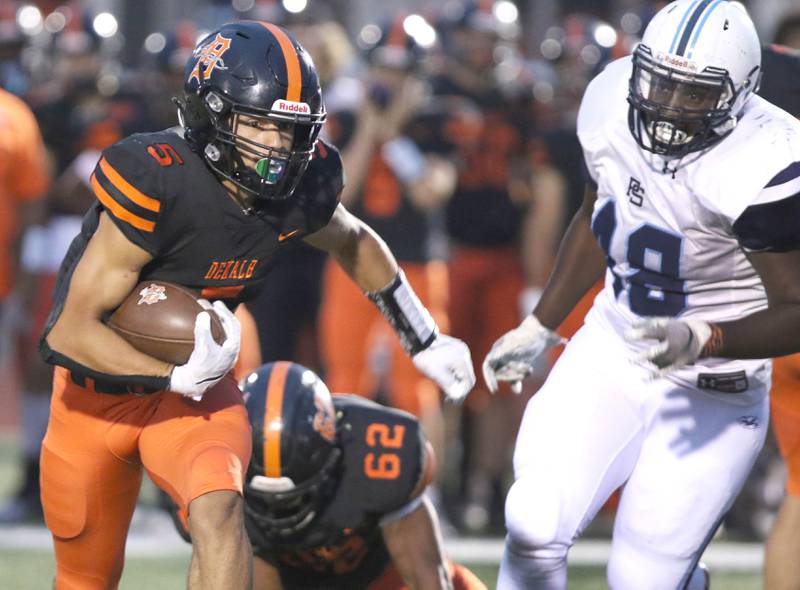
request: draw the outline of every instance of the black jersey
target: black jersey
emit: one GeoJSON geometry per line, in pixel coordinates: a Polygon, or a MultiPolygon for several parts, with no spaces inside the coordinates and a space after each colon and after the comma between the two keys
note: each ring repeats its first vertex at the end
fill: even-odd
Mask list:
{"type": "Polygon", "coordinates": [[[529,100],[503,96],[499,88],[482,93],[471,92],[461,87],[446,75],[433,79],[434,91],[439,97],[462,98],[462,108],[452,110],[446,130],[456,148],[459,173],[455,192],[445,207],[445,219],[448,235],[460,245],[478,248],[502,247],[514,244],[518,240],[522,227],[525,205],[514,202],[508,188],[513,175],[525,181],[527,177],[525,157],[529,141],[535,136],[529,100]]]}
{"type": "MultiPolygon", "coordinates": [[[[408,186],[400,180],[385,159],[382,148],[378,146],[369,160],[361,187],[353,202],[347,206],[351,212],[368,225],[385,241],[397,260],[402,263],[424,263],[431,259],[430,243],[431,223],[430,214],[421,210],[412,202],[408,186]]],[[[345,151],[355,131],[357,114],[351,111],[341,111],[329,116],[327,131],[332,140],[345,151]]],[[[407,135],[406,139],[413,142],[423,154],[427,148],[407,135]]]]}
{"type": "Polygon", "coordinates": [[[384,571],[391,560],[382,537],[380,523],[381,518],[408,505],[413,491],[423,476],[426,443],[418,422],[412,415],[353,396],[334,395],[333,400],[337,415],[337,430],[343,455],[338,485],[318,517],[298,535],[288,539],[270,537],[249,517],[245,522],[254,553],[278,567],[284,587],[288,590],[319,589],[342,590],[366,587],[384,571]]]}
{"type": "Polygon", "coordinates": [[[763,74],[759,94],[767,100],[785,110],[796,117],[800,117],[800,51],[776,45],[762,47],[762,68],[763,74]]]}
{"type": "Polygon", "coordinates": [[[60,314],[73,272],[98,226],[100,214],[104,211],[126,237],[154,257],[140,272],[140,280],[163,280],[180,284],[209,299],[222,299],[232,308],[242,301],[252,298],[264,280],[276,251],[292,242],[324,227],[333,215],[343,184],[343,172],[338,150],[320,140],[307,170],[293,197],[285,202],[277,202],[256,213],[245,212],[229,195],[201,158],[189,147],[178,128],[155,133],[135,134],[105,150],[90,180],[98,200],[84,218],[81,232],[73,241],[59,271],[53,306],[42,341],[43,356],[49,362],[75,368],[75,363],[51,350],[44,339],[60,314]]]}

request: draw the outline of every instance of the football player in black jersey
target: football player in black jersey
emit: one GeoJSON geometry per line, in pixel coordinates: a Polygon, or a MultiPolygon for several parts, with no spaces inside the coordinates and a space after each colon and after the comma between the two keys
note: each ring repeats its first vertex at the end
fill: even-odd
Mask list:
{"type": "MultiPolygon", "coordinates": [[[[352,395],[331,395],[324,382],[310,370],[296,363],[280,362],[263,365],[241,383],[253,436],[253,454],[248,468],[244,492],[246,528],[254,551],[254,589],[399,590],[406,588],[454,588],[458,590],[485,590],[485,585],[466,568],[452,564],[444,558],[436,514],[423,494],[435,471],[432,448],[414,416],[352,395]]],[[[173,512],[178,530],[187,541],[191,540],[181,513],[173,512]]]]}
{"type": "Polygon", "coordinates": [[[376,234],[337,203],[344,179],[337,149],[316,138],[325,117],[316,70],[306,51],[284,30],[267,22],[243,21],[225,25],[202,40],[186,65],[184,98],[178,100],[181,128],[131,136],[104,151],[91,180],[97,198],[62,264],[52,310],[41,342],[42,354],[56,367],[50,421],[42,452],[42,496],[46,521],[56,545],[56,588],[115,588],[122,571],[125,541],[144,466],[152,479],[178,503],[195,539],[189,587],[237,589],[249,587],[252,561],[241,515],[242,480],[251,452],[246,412],[231,372],[239,350],[239,324],[230,310],[258,292],[277,250],[299,238],[329,252],[378,306],[395,328],[418,367],[439,384],[451,399],[461,399],[475,383],[469,353],[463,342],[440,334],[430,315],[415,296],[388,249],[376,234]],[[213,306],[225,329],[226,340],[220,346],[211,338],[209,313],[197,314],[193,352],[187,363],[176,367],[141,353],[102,322],[125,298],[139,281],[150,279],[171,281],[195,290],[205,299],[216,299],[213,306]]]}

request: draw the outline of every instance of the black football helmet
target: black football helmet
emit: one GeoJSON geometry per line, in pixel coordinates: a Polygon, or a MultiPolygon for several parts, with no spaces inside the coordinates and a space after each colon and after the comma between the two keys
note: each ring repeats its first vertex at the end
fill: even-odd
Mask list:
{"type": "Polygon", "coordinates": [[[258,525],[262,532],[271,537],[289,537],[300,532],[312,522],[336,488],[342,451],[337,445],[336,416],[330,394],[324,382],[312,371],[298,364],[287,362],[266,363],[244,379],[242,386],[253,435],[253,453],[248,469],[245,490],[245,511],[258,525]]]}
{"type": "Polygon", "coordinates": [[[310,56],[288,32],[271,23],[259,21],[240,21],[224,25],[201,40],[186,63],[184,78],[184,98],[178,101],[179,118],[189,142],[205,159],[208,165],[221,180],[226,179],[256,197],[254,207],[261,207],[270,201],[287,199],[291,197],[310,161],[319,132],[326,118],[317,72],[310,56]],[[247,139],[236,133],[237,118],[242,115],[270,120],[280,125],[293,124],[293,142],[290,150],[272,147],[247,139]],[[257,161],[255,168],[245,165],[243,153],[257,161]]]}

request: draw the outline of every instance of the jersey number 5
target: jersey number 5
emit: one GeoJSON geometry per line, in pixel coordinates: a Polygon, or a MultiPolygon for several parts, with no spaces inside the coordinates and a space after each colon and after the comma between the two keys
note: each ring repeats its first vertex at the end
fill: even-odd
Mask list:
{"type": "Polygon", "coordinates": [[[613,285],[615,296],[619,296],[626,281],[629,285],[629,304],[631,311],[642,316],[677,316],[686,306],[685,281],[680,279],[680,260],[682,241],[680,237],[648,224],[640,226],[628,236],[627,243],[626,259],[633,273],[624,278],[615,273],[616,261],[610,256],[611,244],[616,225],[614,202],[609,200],[596,214],[592,223],[592,229],[607,256],[607,263],[614,277],[613,285]]]}
{"type": "Polygon", "coordinates": [[[401,457],[395,452],[387,451],[387,449],[398,449],[402,448],[405,431],[405,425],[393,425],[390,430],[389,425],[381,423],[370,423],[366,431],[365,440],[367,447],[376,449],[376,452],[368,452],[364,459],[364,474],[371,479],[378,479],[393,480],[400,476],[401,457]]]}
{"type": "Polygon", "coordinates": [[[159,143],[155,144],[152,144],[147,147],[147,153],[158,162],[160,166],[165,167],[171,166],[175,163],[183,165],[184,161],[175,149],[174,147],[166,143],[159,143]]]}

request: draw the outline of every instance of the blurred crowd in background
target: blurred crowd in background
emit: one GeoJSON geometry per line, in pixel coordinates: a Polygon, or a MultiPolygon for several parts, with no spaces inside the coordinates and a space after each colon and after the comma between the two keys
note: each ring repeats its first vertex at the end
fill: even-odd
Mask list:
{"type": "MultiPolygon", "coordinates": [[[[37,346],[59,264],[93,197],[89,178],[102,149],[127,135],[177,125],[174,97],[182,92],[185,62],[198,41],[222,22],[244,18],[268,20],[288,28],[313,56],[329,118],[322,133],[341,149],[347,180],[341,201],[386,239],[420,298],[433,311],[442,330],[465,340],[479,363],[493,342],[531,311],[553,262],[559,239],[583,195],[582,155],[574,132],[576,111],[586,84],[607,62],[630,52],[651,16],[666,2],[647,1],[467,0],[369,2],[365,0],[219,0],[162,2],[125,0],[0,2],[0,307],[2,314],[0,425],[19,430],[20,481],[15,494],[0,505],[0,524],[42,519],[38,496],[38,451],[47,421],[51,370],[39,360],[37,346]],[[29,106],[39,127],[26,125],[14,95],[29,106]]],[[[529,379],[522,394],[488,395],[481,380],[463,406],[443,405],[435,386],[418,374],[376,309],[322,253],[300,244],[280,253],[263,294],[247,306],[254,317],[264,362],[287,358],[317,370],[333,392],[358,393],[419,415],[435,447],[440,465],[436,497],[450,533],[503,534],[503,500],[510,481],[511,450],[524,405],[541,382],[529,379]]],[[[770,444],[727,523],[727,533],[738,538],[762,539],[783,493],[782,468],[770,444]]],[[[800,13],[788,9],[791,3],[772,0],[751,7],[763,39],[800,48],[800,13]]],[[[565,336],[576,330],[589,303],[588,298],[561,329],[565,336]]]]}

